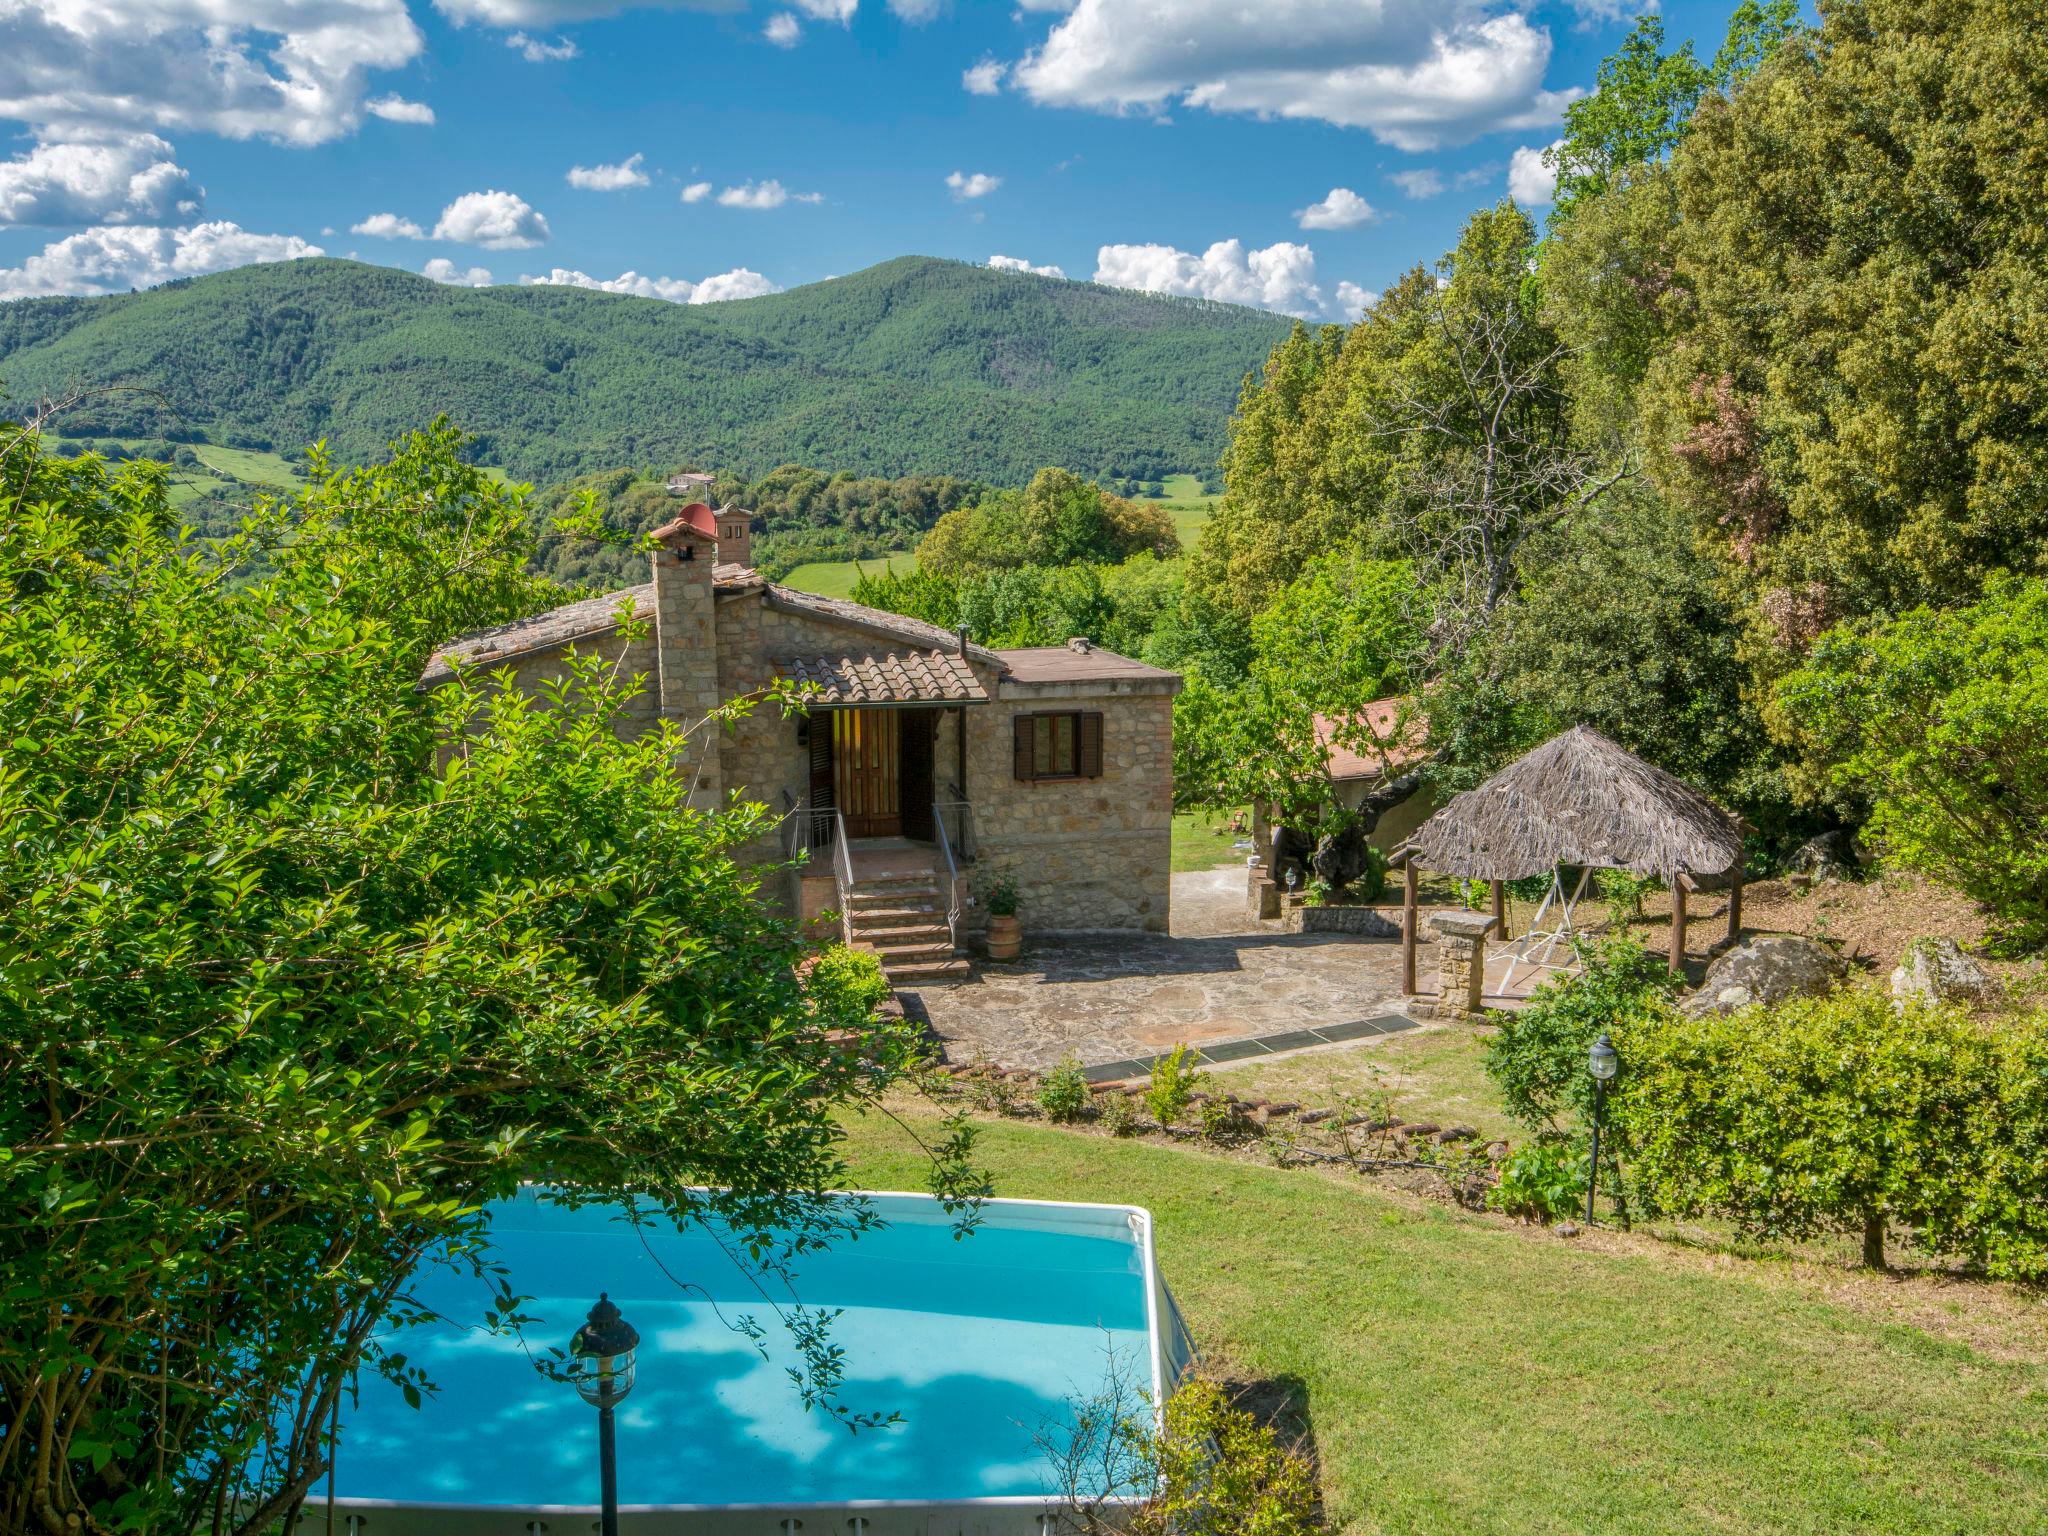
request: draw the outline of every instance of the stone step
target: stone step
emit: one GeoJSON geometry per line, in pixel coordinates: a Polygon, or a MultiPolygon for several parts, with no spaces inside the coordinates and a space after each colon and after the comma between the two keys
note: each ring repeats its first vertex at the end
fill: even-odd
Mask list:
{"type": "Polygon", "coordinates": [[[886,969],[893,970],[902,965],[955,958],[955,950],[949,937],[942,932],[937,939],[928,939],[890,944],[886,946],[861,944],[876,954],[886,969]]]}
{"type": "Polygon", "coordinates": [[[859,907],[847,913],[856,928],[918,926],[944,922],[945,915],[943,907],[935,901],[930,903],[887,907],[859,907]]]}
{"type": "Polygon", "coordinates": [[[856,923],[853,930],[857,942],[880,951],[892,953],[902,947],[945,943],[950,948],[952,941],[950,930],[942,923],[926,922],[885,926],[866,926],[856,923]]]}
{"type": "Polygon", "coordinates": [[[965,982],[971,979],[971,968],[967,960],[959,958],[909,964],[887,964],[884,971],[893,986],[916,986],[965,982]]]}
{"type": "Polygon", "coordinates": [[[882,908],[936,905],[941,897],[937,885],[928,881],[921,883],[892,884],[885,889],[873,884],[858,886],[848,892],[847,899],[850,912],[882,908]]]}

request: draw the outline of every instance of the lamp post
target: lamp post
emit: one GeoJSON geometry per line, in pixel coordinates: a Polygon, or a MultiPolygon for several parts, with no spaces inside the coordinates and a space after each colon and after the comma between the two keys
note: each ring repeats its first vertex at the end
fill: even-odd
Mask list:
{"type": "Polygon", "coordinates": [[[1594,1223],[1594,1202],[1597,1185],[1600,1149],[1600,1138],[1607,1085],[1617,1074],[1620,1058],[1607,1033],[1603,1032],[1589,1050],[1588,1066],[1595,1083],[1595,1094],[1592,1119],[1592,1138],[1585,1220],[1588,1227],[1594,1223]]]}
{"type": "Polygon", "coordinates": [[[618,1530],[614,1407],[628,1395],[634,1383],[636,1350],[640,1336],[602,1292],[586,1321],[571,1340],[570,1353],[574,1360],[573,1377],[579,1396],[599,1410],[599,1448],[602,1508],[600,1529],[603,1536],[617,1536],[618,1530]]]}

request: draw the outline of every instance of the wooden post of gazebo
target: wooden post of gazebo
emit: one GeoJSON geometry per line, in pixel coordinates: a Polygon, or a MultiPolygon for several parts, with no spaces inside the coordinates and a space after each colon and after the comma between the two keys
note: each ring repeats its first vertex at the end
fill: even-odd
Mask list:
{"type": "Polygon", "coordinates": [[[1686,949],[1687,909],[1687,892],[1690,881],[1681,870],[1674,877],[1671,884],[1672,900],[1672,920],[1668,962],[1670,971],[1675,975],[1683,973],[1686,949]]]}
{"type": "Polygon", "coordinates": [[[1412,855],[1403,864],[1402,988],[1404,995],[1412,996],[1417,993],[1416,956],[1418,888],[1418,863],[1412,855]]]}
{"type": "Polygon", "coordinates": [[[1505,882],[1501,880],[1492,880],[1490,884],[1492,915],[1495,926],[1494,937],[1496,941],[1504,941],[1509,938],[1507,918],[1505,882]]]}
{"type": "Polygon", "coordinates": [[[1742,870],[1739,862],[1733,874],[1727,909],[1727,925],[1726,942],[1730,947],[1738,943],[1741,926],[1743,889],[1742,870]]]}

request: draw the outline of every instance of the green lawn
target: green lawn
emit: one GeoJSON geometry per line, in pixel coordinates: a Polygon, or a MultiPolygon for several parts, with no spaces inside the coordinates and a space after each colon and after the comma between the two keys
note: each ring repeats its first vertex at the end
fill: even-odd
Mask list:
{"type": "Polygon", "coordinates": [[[291,490],[300,487],[301,475],[291,464],[276,453],[193,444],[193,452],[203,464],[244,483],[265,488],[291,490]]]}
{"type": "Polygon", "coordinates": [[[1341,1049],[1300,1053],[1261,1063],[1238,1063],[1209,1069],[1219,1087],[1243,1097],[1334,1107],[1346,1096],[1369,1100],[1390,1096],[1396,1112],[1407,1120],[1470,1125],[1488,1139],[1503,1138],[1519,1143],[1529,1135],[1501,1109],[1498,1093],[1483,1069],[1483,1046],[1492,1029],[1458,1022],[1431,1025],[1341,1049]]]}
{"type": "Polygon", "coordinates": [[[1163,482],[1167,494],[1161,504],[1173,519],[1176,533],[1185,549],[1192,547],[1210,516],[1214,506],[1221,499],[1220,495],[1204,493],[1199,477],[1191,474],[1168,476],[1163,482]]]}
{"type": "Polygon", "coordinates": [[[1230,812],[1193,811],[1176,814],[1172,821],[1171,870],[1176,873],[1206,870],[1233,863],[1242,865],[1248,851],[1235,848],[1236,835],[1230,831],[1230,812]]]}
{"type": "MultiPolygon", "coordinates": [[[[1195,1150],[1001,1122],[988,1125],[979,1151],[1001,1195],[1137,1203],[1155,1215],[1160,1261],[1208,1363],[1230,1375],[1289,1386],[1306,1411],[1334,1525],[1342,1531],[1571,1536],[1587,1533],[2019,1532],[2048,1530],[2048,1356],[2040,1304],[1781,1264],[1754,1264],[1621,1237],[1570,1240],[1324,1173],[1280,1170],[1195,1150]]],[[[853,1126],[854,1178],[866,1188],[923,1188],[926,1165],[900,1129],[874,1116],[853,1126]]],[[[929,1137],[933,1122],[911,1114],[910,1125],[929,1137]]]]}
{"type": "Polygon", "coordinates": [[[889,569],[905,576],[916,569],[915,553],[897,553],[882,559],[836,562],[813,562],[797,566],[781,579],[782,584],[798,590],[828,597],[849,598],[856,582],[863,572],[878,575],[889,569]]]}

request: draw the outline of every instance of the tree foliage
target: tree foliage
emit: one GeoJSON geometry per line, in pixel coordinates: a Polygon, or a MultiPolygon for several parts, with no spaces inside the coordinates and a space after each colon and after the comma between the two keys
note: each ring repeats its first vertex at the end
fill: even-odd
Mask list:
{"type": "Polygon", "coordinates": [[[1801,668],[1782,680],[1774,700],[1785,733],[1803,747],[1825,793],[1870,799],[1869,833],[1889,856],[1985,903],[2011,943],[2048,943],[2048,580],[1994,577],[1980,603],[1953,610],[1916,609],[1873,631],[1846,626],[1822,636],[1801,668]]]}
{"type": "MultiPolygon", "coordinates": [[[[419,1393],[431,1383],[379,1343],[384,1324],[410,1316],[405,1283],[421,1264],[484,1265],[485,1203],[531,1176],[640,1200],[684,1220],[716,1210],[744,1233],[811,1245],[853,1222],[803,1197],[840,1179],[838,1110],[868,1100],[913,1058],[914,1042],[828,973],[799,981],[797,938],[758,899],[762,870],[733,855],[770,829],[762,807],[695,811],[684,791],[693,740],[672,727],[624,741],[612,729],[632,687],[590,657],[574,669],[579,709],[468,677],[423,697],[415,683],[433,644],[530,605],[523,499],[464,465],[462,444],[444,426],[401,442],[386,465],[317,474],[312,488],[217,545],[179,537],[155,466],[49,461],[25,435],[0,439],[0,1209],[11,1240],[0,1248],[0,1528],[72,1532],[273,1529],[325,1463],[332,1404],[361,1368],[419,1393]]],[[[828,1347],[806,1321],[813,1401],[836,1412],[828,1347]]]]}

